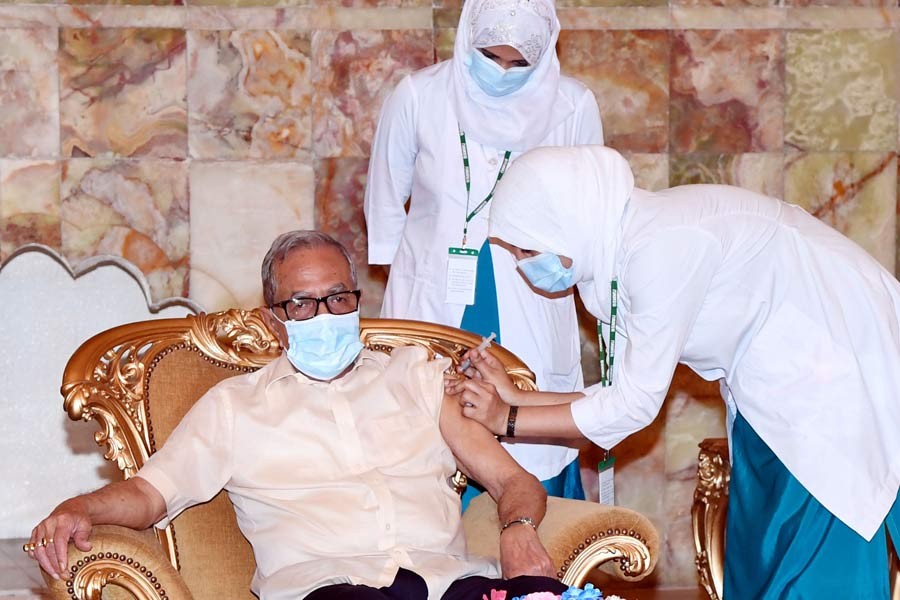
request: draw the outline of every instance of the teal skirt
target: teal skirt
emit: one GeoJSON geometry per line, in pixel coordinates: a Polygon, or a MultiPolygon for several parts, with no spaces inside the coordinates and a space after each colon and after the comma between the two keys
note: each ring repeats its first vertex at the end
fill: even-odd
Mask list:
{"type": "Polygon", "coordinates": [[[735,419],[732,436],[732,469],[727,520],[724,589],[724,600],[795,599],[825,600],[833,598],[877,600],[889,598],[889,578],[886,527],[894,541],[900,540],[900,499],[895,502],[885,521],[872,540],[868,542],[825,509],[792,475],[740,414],[735,419]]]}

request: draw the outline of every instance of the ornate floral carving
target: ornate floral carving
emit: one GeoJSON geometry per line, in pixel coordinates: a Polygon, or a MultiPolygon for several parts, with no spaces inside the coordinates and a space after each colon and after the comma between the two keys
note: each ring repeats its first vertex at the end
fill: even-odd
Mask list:
{"type": "Polygon", "coordinates": [[[196,317],[196,325],[189,330],[189,341],[210,357],[221,362],[253,367],[261,367],[280,355],[281,350],[278,341],[269,330],[258,311],[249,312],[237,309],[233,309],[223,312],[207,314],[202,313],[196,317]]]}
{"type": "Polygon", "coordinates": [[[619,570],[628,578],[637,578],[649,572],[652,563],[649,549],[642,539],[632,532],[615,530],[595,535],[576,548],[562,566],[557,576],[564,584],[582,587],[595,567],[610,561],[617,561],[619,570]]]}
{"type": "Polygon", "coordinates": [[[123,588],[132,594],[136,600],[163,600],[169,598],[165,588],[160,585],[156,575],[138,562],[117,553],[106,552],[87,556],[72,567],[72,576],[67,585],[67,590],[72,600],[101,600],[104,586],[111,585],[123,588]]]}
{"type": "Polygon", "coordinates": [[[725,524],[731,468],[728,456],[727,440],[720,438],[701,441],[698,465],[698,483],[695,490],[692,511],[693,530],[696,555],[695,561],[701,583],[712,600],[719,600],[722,595],[724,568],[724,552],[725,524]]]}

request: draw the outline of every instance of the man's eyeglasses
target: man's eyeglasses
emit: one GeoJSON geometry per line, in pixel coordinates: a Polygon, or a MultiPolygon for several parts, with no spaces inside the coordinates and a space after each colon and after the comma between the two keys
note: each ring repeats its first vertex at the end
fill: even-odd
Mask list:
{"type": "Polygon", "coordinates": [[[361,290],[352,290],[333,293],[324,297],[313,298],[309,297],[293,297],[285,301],[268,306],[275,316],[283,321],[287,320],[300,321],[307,320],[316,316],[320,304],[324,303],[328,312],[335,315],[340,315],[353,312],[358,309],[361,290]]]}

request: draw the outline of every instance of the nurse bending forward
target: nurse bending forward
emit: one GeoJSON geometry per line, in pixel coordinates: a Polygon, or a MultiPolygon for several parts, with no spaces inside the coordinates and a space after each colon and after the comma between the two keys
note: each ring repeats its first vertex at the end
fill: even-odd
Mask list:
{"type": "Polygon", "coordinates": [[[605,382],[573,394],[523,393],[515,389],[487,352],[472,359],[481,377],[455,383],[463,390],[464,412],[500,435],[586,437],[607,449],[650,423],[659,412],[677,364],[682,362],[706,380],[719,380],[731,416],[732,470],[726,540],[724,597],[728,600],[771,598],[887,598],[889,593],[886,527],[896,544],[900,534],[900,284],[895,278],[857,245],[796,206],[735,187],[695,184],[652,193],[634,188],[631,170],[620,154],[602,147],[537,149],[519,158],[496,188],[489,233],[510,246],[521,270],[539,287],[577,287],[587,309],[598,319],[607,346],[605,382]]]}
{"type": "MultiPolygon", "coordinates": [[[[487,244],[488,217],[493,187],[522,152],[534,147],[603,143],[599,112],[593,93],[576,80],[561,75],[555,48],[560,28],[552,0],[467,0],[463,6],[451,59],[409,75],[400,82],[383,107],[372,148],[365,198],[369,263],[391,265],[382,312],[382,317],[415,319],[459,327],[486,337],[495,332],[499,342],[515,353],[535,372],[540,389],[569,392],[583,388],[576,317],[571,293],[556,297],[536,295],[517,272],[510,254],[487,244]]],[[[583,498],[575,448],[518,444],[506,447],[519,463],[544,482],[551,495],[583,498]]]]}

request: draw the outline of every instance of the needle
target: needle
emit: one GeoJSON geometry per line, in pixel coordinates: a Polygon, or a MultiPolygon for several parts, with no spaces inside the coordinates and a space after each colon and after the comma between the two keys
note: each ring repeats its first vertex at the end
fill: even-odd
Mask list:
{"type": "MultiPolygon", "coordinates": [[[[478,353],[483,350],[484,350],[490,346],[492,340],[496,339],[496,333],[492,332],[487,338],[483,338],[483,341],[475,348],[475,352],[478,353]]],[[[471,365],[471,360],[467,357],[459,366],[460,371],[464,371],[468,369],[471,365]]]]}

